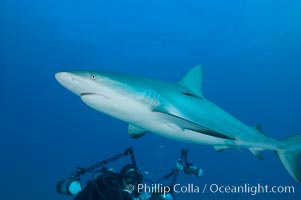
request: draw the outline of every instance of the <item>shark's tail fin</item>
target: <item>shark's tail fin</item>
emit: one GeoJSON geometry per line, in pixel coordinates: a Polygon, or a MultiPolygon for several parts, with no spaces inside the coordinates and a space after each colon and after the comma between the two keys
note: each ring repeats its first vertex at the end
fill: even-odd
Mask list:
{"type": "Polygon", "coordinates": [[[298,182],[301,183],[301,165],[300,161],[301,157],[301,134],[294,136],[285,139],[281,141],[282,145],[280,146],[284,147],[277,150],[276,151],[276,152],[279,158],[283,165],[291,176],[298,182]]]}

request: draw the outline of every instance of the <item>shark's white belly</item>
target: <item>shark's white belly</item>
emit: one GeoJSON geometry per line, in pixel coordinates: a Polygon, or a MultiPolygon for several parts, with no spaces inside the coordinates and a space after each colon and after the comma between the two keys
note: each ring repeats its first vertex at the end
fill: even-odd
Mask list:
{"type": "MultiPolygon", "coordinates": [[[[100,95],[88,95],[81,98],[86,104],[95,109],[116,118],[142,128],[150,132],[169,138],[186,142],[207,144],[220,145],[225,144],[226,140],[224,139],[214,137],[190,130],[181,128],[180,126],[173,121],[167,119],[163,117],[163,114],[157,112],[153,112],[150,106],[146,104],[138,102],[128,98],[124,97],[119,97],[117,101],[105,97],[100,95]]],[[[156,104],[156,102],[153,103],[156,104]]]]}

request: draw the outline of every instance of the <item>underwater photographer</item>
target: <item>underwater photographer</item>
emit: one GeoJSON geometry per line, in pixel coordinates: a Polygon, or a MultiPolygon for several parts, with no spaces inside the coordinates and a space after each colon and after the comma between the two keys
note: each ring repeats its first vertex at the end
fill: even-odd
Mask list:
{"type": "Polygon", "coordinates": [[[171,183],[167,185],[167,187],[175,185],[179,172],[183,170],[185,174],[201,177],[202,173],[202,169],[195,166],[187,161],[188,149],[181,149],[181,154],[174,169],[169,173],[157,181],[150,180],[144,177],[137,167],[133,149],[129,148],[123,152],[86,168],[77,167],[77,170],[71,174],[68,178],[58,181],[56,188],[57,192],[64,195],[75,196],[73,200],[175,200],[175,196],[171,190],[166,193],[166,191],[153,190],[140,192],[138,186],[144,184],[149,183],[152,185],[162,185],[161,182],[171,179],[171,183]],[[132,162],[123,166],[119,172],[105,167],[109,164],[126,156],[129,156],[132,162]],[[92,176],[85,187],[83,189],[80,177],[87,173],[92,173],[92,176]]]}

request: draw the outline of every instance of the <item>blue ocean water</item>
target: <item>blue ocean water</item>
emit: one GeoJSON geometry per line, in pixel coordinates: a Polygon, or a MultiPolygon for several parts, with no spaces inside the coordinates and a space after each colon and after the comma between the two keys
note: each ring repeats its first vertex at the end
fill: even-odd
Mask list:
{"type": "Polygon", "coordinates": [[[68,175],[77,166],[87,166],[119,152],[130,146],[134,147],[138,165],[142,170],[157,173],[156,169],[160,169],[160,173],[166,173],[175,165],[180,149],[184,147],[189,149],[189,159],[204,170],[203,176],[199,179],[181,174],[178,181],[182,184],[193,183],[200,186],[213,183],[222,185],[265,184],[270,185],[295,186],[295,194],[259,194],[255,196],[248,194],[178,194],[177,199],[301,199],[301,186],[289,176],[273,152],[264,152],[265,160],[261,161],[256,158],[247,150],[233,150],[217,153],[212,147],[178,142],[169,140],[150,133],[138,140],[131,139],[127,133],[127,124],[90,109],[75,96],[59,85],[54,78],[55,73],[62,70],[87,69],[124,72],[161,79],[166,81],[177,82],[189,69],[198,64],[203,64],[203,92],[206,97],[249,125],[260,123],[264,125],[265,132],[272,137],[278,139],[301,133],[300,117],[301,109],[301,56],[301,2],[297,0],[284,1],[236,0],[223,1],[219,0],[192,1],[164,0],[141,1],[101,0],[30,0],[26,1],[2,0],[0,4],[0,46],[1,88],[0,159],[0,189],[1,199],[57,199],[62,200],[70,198],[57,194],[55,190],[56,181],[68,175]]]}

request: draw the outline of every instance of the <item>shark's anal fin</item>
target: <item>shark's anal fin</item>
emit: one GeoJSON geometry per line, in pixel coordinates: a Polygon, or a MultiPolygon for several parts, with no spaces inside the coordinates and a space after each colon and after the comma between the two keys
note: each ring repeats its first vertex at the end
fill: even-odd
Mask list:
{"type": "Polygon", "coordinates": [[[258,158],[258,159],[263,160],[264,158],[260,149],[253,148],[249,148],[250,152],[258,158]]]}
{"type": "Polygon", "coordinates": [[[188,91],[183,91],[183,95],[184,94],[191,96],[195,96],[200,98],[204,98],[202,92],[202,68],[201,66],[197,66],[193,68],[178,82],[178,86],[179,85],[186,89],[188,91]]]}
{"type": "Polygon", "coordinates": [[[128,128],[128,132],[131,137],[135,139],[139,138],[143,136],[144,136],[147,131],[141,128],[131,124],[129,124],[128,128]]]}
{"type": "MultiPolygon", "coordinates": [[[[250,152],[258,158],[258,159],[263,160],[264,158],[262,154],[262,149],[254,148],[249,148],[250,152]]],[[[257,132],[262,134],[263,135],[267,136],[266,134],[263,130],[263,128],[261,124],[256,124],[258,125],[253,126],[253,129],[257,130],[257,132]]]]}

